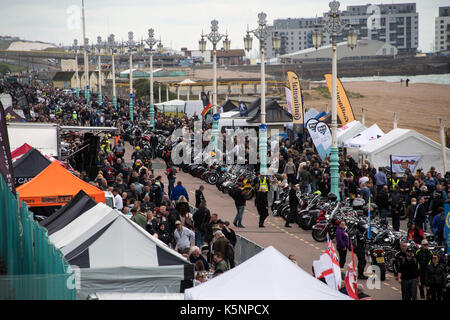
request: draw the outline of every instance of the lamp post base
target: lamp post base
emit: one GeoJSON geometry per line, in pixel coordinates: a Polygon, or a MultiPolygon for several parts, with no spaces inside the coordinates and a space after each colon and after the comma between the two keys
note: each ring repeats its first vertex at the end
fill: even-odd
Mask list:
{"type": "Polygon", "coordinates": [[[102,95],[101,90],[98,94],[98,102],[100,106],[102,103],[102,95]]]}
{"type": "Polygon", "coordinates": [[[76,97],[79,98],[80,96],[79,92],[79,88],[76,88],[76,97]]]}
{"type": "Polygon", "coordinates": [[[134,123],[133,105],[133,100],[134,99],[130,98],[129,105],[130,117],[131,123],[134,123]]]}
{"type": "Polygon", "coordinates": [[[218,128],[218,120],[213,119],[212,128],[212,132],[211,130],[213,142],[213,150],[215,153],[218,148],[218,133],[219,135],[218,128]]]}
{"type": "Polygon", "coordinates": [[[340,202],[339,187],[338,189],[339,179],[339,163],[338,148],[336,147],[331,148],[330,163],[331,185],[331,192],[337,195],[338,202],[339,200],[340,202]]]}
{"type": "Polygon", "coordinates": [[[259,137],[259,150],[260,170],[260,174],[262,175],[266,175],[268,174],[267,161],[267,128],[264,124],[260,126],[259,137]]]}
{"type": "Polygon", "coordinates": [[[114,110],[117,111],[117,97],[115,96],[113,96],[113,102],[114,110]]]}
{"type": "Polygon", "coordinates": [[[152,129],[153,132],[154,130],[154,105],[152,104],[150,104],[150,126],[152,129]]]}

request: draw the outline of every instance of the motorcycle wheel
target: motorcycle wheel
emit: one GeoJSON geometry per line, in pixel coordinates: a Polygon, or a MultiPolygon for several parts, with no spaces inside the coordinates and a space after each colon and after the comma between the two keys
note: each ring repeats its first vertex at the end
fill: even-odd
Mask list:
{"type": "Polygon", "coordinates": [[[327,235],[325,227],[324,229],[313,229],[312,232],[312,236],[315,241],[320,242],[325,242],[327,239],[327,235]]]}
{"type": "Polygon", "coordinates": [[[305,230],[311,230],[313,225],[314,225],[314,218],[312,217],[308,217],[310,218],[301,219],[302,224],[301,225],[302,229],[305,230]]]}
{"type": "Polygon", "coordinates": [[[386,264],[386,269],[390,272],[394,272],[394,264],[395,258],[394,251],[391,252],[393,253],[389,253],[385,256],[386,264]]]}
{"type": "Polygon", "coordinates": [[[405,220],[407,218],[407,214],[406,210],[401,210],[400,219],[401,220],[405,220]]]}
{"type": "Polygon", "coordinates": [[[218,175],[214,173],[212,173],[206,178],[206,182],[212,185],[216,184],[218,179],[218,175]]]}
{"type": "Polygon", "coordinates": [[[289,211],[290,209],[288,205],[286,206],[285,206],[281,209],[280,213],[280,217],[281,216],[286,220],[287,220],[289,213],[289,211]]]}
{"type": "Polygon", "coordinates": [[[247,200],[249,200],[253,198],[253,190],[251,189],[247,189],[244,195],[244,199],[247,200]]]}

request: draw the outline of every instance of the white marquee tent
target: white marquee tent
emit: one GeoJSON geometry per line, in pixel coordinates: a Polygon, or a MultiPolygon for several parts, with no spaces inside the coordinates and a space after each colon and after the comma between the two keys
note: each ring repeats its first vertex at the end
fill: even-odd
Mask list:
{"type": "Polygon", "coordinates": [[[379,128],[377,124],[373,124],[372,126],[364,130],[352,138],[348,140],[344,141],[343,146],[349,148],[360,148],[375,140],[376,140],[384,136],[384,132],[379,128]]]}
{"type": "Polygon", "coordinates": [[[100,203],[86,211],[62,229],[51,235],[50,239],[62,252],[72,268],[79,268],[79,285],[77,289],[77,295],[79,299],[86,299],[89,295],[101,292],[118,293],[180,293],[186,287],[191,287],[194,275],[194,266],[181,255],[153,236],[118,211],[100,203]]]}
{"type": "Polygon", "coordinates": [[[185,299],[188,300],[351,300],[351,298],[329,287],[306,272],[287,258],[273,247],[271,246],[232,269],[210,280],[192,288],[185,290],[185,299]]]}
{"type": "Polygon", "coordinates": [[[356,120],[353,121],[337,129],[337,139],[338,147],[343,147],[345,141],[351,139],[368,128],[365,125],[360,122],[356,120]]]}
{"type": "MultiPolygon", "coordinates": [[[[421,155],[417,168],[421,168],[425,170],[429,170],[431,166],[435,166],[436,171],[443,173],[443,159],[441,145],[414,130],[397,128],[389,132],[379,139],[369,143],[359,150],[360,154],[364,159],[368,159],[376,168],[390,165],[390,155],[421,155]]],[[[447,157],[447,168],[450,168],[450,149],[446,147],[447,157]]]]}
{"type": "Polygon", "coordinates": [[[174,99],[176,100],[172,100],[155,104],[154,105],[157,111],[167,113],[184,113],[186,102],[182,100],[178,100],[174,99]]]}

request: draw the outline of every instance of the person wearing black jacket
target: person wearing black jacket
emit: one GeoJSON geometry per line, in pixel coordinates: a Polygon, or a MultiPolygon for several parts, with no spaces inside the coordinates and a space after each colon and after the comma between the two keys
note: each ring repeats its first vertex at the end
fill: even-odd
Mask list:
{"type": "Polygon", "coordinates": [[[256,194],[255,200],[255,204],[259,215],[260,216],[259,221],[259,227],[262,228],[264,227],[264,222],[268,215],[268,192],[266,192],[264,187],[261,187],[262,191],[258,191],[256,194]]]}
{"type": "Polygon", "coordinates": [[[209,209],[207,209],[206,204],[206,202],[201,202],[197,210],[193,213],[194,228],[196,244],[196,246],[200,248],[204,244],[207,231],[207,227],[210,220],[211,216],[209,209]]]}
{"type": "MultiPolygon", "coordinates": [[[[418,261],[419,274],[420,274],[421,279],[425,279],[425,274],[427,267],[431,262],[432,257],[433,253],[428,247],[428,241],[424,238],[421,243],[421,247],[420,249],[416,251],[415,255],[418,261]]],[[[423,299],[425,298],[424,288],[426,283],[422,282],[419,286],[420,297],[423,299]]],[[[430,295],[430,293],[428,289],[426,294],[428,299],[429,299],[430,295]]]]}
{"type": "Polygon", "coordinates": [[[242,224],[242,220],[245,208],[246,200],[244,196],[245,191],[241,189],[243,185],[242,181],[239,181],[235,188],[232,191],[232,196],[235,202],[235,204],[237,211],[236,215],[234,219],[233,224],[237,227],[245,228],[242,224]]]}
{"type": "Polygon", "coordinates": [[[290,228],[290,223],[295,222],[295,217],[297,213],[299,202],[299,200],[297,196],[298,185],[293,185],[290,190],[289,193],[289,208],[290,208],[288,216],[285,223],[285,227],[290,228]]]}
{"type": "Polygon", "coordinates": [[[418,266],[418,260],[414,257],[414,253],[412,249],[408,248],[406,252],[406,257],[400,259],[399,267],[399,271],[398,275],[401,283],[402,293],[402,299],[408,301],[413,300],[417,300],[417,288],[418,282],[420,285],[420,280],[418,266]]]}
{"type": "Polygon", "coordinates": [[[152,158],[155,159],[156,157],[156,151],[159,141],[158,142],[158,137],[153,133],[152,133],[150,138],[150,142],[152,149],[152,158]]]}
{"type": "Polygon", "coordinates": [[[425,200],[423,196],[419,196],[417,204],[414,209],[414,211],[413,220],[416,225],[420,226],[421,229],[425,231],[426,230],[425,225],[426,218],[427,218],[425,206],[424,204],[425,200]]]}
{"type": "Polygon", "coordinates": [[[200,185],[199,190],[198,188],[195,192],[195,197],[196,201],[195,206],[197,209],[201,203],[201,202],[206,201],[203,193],[204,189],[204,186],[202,185],[200,185]]]}
{"type": "Polygon", "coordinates": [[[440,256],[436,253],[432,255],[432,262],[427,265],[425,273],[425,285],[427,290],[430,294],[429,299],[434,301],[437,300],[442,300],[443,292],[444,287],[446,282],[446,274],[444,266],[442,263],[439,263],[440,256]]]}
{"type": "Polygon", "coordinates": [[[387,219],[387,215],[389,208],[389,201],[388,188],[385,184],[377,194],[375,200],[376,205],[378,206],[380,217],[380,219],[386,220],[387,219]]]}

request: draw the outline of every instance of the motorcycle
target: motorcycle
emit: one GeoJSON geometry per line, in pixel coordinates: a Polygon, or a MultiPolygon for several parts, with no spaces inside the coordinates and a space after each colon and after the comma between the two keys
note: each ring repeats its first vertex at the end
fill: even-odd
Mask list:
{"type": "Polygon", "coordinates": [[[325,211],[320,214],[315,224],[312,228],[312,236],[315,241],[320,242],[325,242],[327,239],[327,234],[329,234],[330,239],[334,239],[336,234],[336,230],[339,224],[340,220],[337,215],[339,208],[339,204],[336,204],[331,213],[328,216],[325,211]]]}
{"type": "Polygon", "coordinates": [[[380,279],[381,281],[385,281],[386,273],[386,261],[385,257],[386,253],[383,247],[379,245],[374,245],[370,246],[368,251],[369,261],[370,264],[379,268],[380,272],[380,279]]]}

